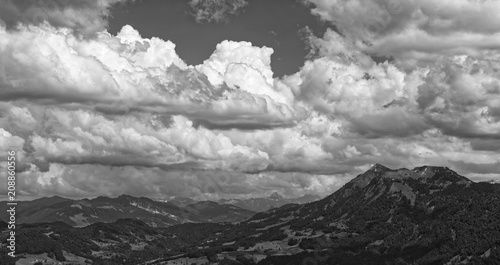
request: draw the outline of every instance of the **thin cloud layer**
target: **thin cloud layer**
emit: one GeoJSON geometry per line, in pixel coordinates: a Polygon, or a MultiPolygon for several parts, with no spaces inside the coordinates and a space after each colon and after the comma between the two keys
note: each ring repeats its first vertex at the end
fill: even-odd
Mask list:
{"type": "Polygon", "coordinates": [[[117,3],[124,2],[127,0],[50,0],[46,1],[26,0],[0,0],[0,17],[4,23],[10,27],[14,27],[20,24],[25,24],[40,25],[44,23],[48,23],[55,27],[60,27],[69,28],[85,35],[91,35],[106,28],[108,23],[106,18],[110,15],[110,11],[111,6],[117,3]]]}
{"type": "MultiPolygon", "coordinates": [[[[481,24],[497,4],[490,1],[458,1],[461,5],[448,1],[433,5],[427,1],[369,1],[364,5],[358,1],[311,1],[315,5],[311,11],[336,26],[320,37],[305,31],[311,53],[298,73],[275,79],[271,66],[272,48],[254,46],[251,42],[226,40],[217,45],[212,55],[199,65],[188,65],[176,54],[174,42],[157,38],[144,38],[132,26],[125,26],[116,36],[99,30],[90,38],[80,38],[78,32],[106,24],[85,22],[85,27],[57,24],[49,19],[39,23],[25,22],[14,30],[0,26],[0,151],[17,150],[19,189],[23,196],[41,196],[55,194],[80,197],[105,195],[114,196],[125,193],[140,196],[180,195],[208,199],[261,196],[276,190],[288,196],[299,196],[309,193],[327,195],[376,162],[393,168],[432,165],[449,166],[468,176],[479,179],[498,175],[500,122],[500,66],[495,19],[486,27],[481,24]],[[384,9],[391,15],[388,23],[381,27],[379,19],[384,9]],[[399,40],[408,35],[419,37],[420,43],[399,40]],[[391,60],[379,62],[373,59],[374,55],[392,56],[391,60]],[[472,38],[477,34],[489,40],[481,45],[472,38]],[[432,46],[441,37],[440,43],[447,49],[432,46]]],[[[104,1],[98,5],[72,3],[66,7],[105,10],[113,3],[104,1]]],[[[29,10],[22,5],[5,2],[21,10],[29,10]]],[[[84,12],[78,20],[89,19],[84,12]]]]}
{"type": "Polygon", "coordinates": [[[190,0],[189,4],[192,9],[192,14],[195,19],[198,23],[213,22],[219,23],[224,22],[228,22],[230,16],[236,16],[242,11],[244,7],[248,5],[248,0],[190,0]]]}

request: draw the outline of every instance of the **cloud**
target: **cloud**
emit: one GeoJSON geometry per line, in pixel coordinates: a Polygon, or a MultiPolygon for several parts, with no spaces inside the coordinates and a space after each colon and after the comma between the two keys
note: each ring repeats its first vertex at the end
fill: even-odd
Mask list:
{"type": "Polygon", "coordinates": [[[273,87],[272,72],[269,65],[270,49],[253,47],[246,43],[231,43],[228,48],[223,43],[206,64],[209,64],[225,54],[243,52],[238,63],[239,67],[233,70],[225,70],[225,74],[218,83],[212,84],[203,73],[196,69],[207,69],[208,66],[187,66],[176,53],[174,43],[156,38],[144,39],[131,26],[125,26],[115,37],[106,32],[99,33],[96,38],[89,40],[82,40],[76,37],[67,29],[56,29],[45,24],[39,27],[27,26],[13,32],[0,29],[0,37],[5,40],[0,45],[0,58],[4,66],[0,80],[2,87],[0,93],[3,101],[23,99],[46,105],[71,105],[76,108],[92,108],[105,113],[126,113],[131,111],[170,114],[183,114],[200,124],[207,124],[213,127],[221,126],[226,128],[250,126],[256,128],[260,127],[289,126],[299,115],[293,109],[289,100],[273,87]],[[255,81],[245,85],[244,80],[252,77],[255,81]],[[255,60],[244,61],[253,55],[255,60]],[[232,51],[233,46],[242,48],[232,51]],[[256,60],[264,60],[259,65],[256,60]],[[239,83],[243,89],[236,88],[239,83]],[[256,63],[260,68],[254,69],[256,63]]]}
{"type": "Polygon", "coordinates": [[[453,162],[453,166],[459,170],[461,170],[468,173],[474,173],[480,175],[487,175],[492,174],[493,176],[497,175],[496,176],[500,175],[500,161],[496,160],[498,161],[491,163],[469,163],[461,161],[457,161],[453,162]]]}
{"type": "MultiPolygon", "coordinates": [[[[449,11],[432,9],[429,2],[368,1],[365,6],[359,1],[312,1],[315,5],[313,12],[336,25],[322,36],[303,31],[311,52],[298,73],[275,79],[271,65],[272,48],[255,46],[248,42],[222,41],[201,65],[188,65],[178,56],[174,42],[157,38],[143,38],[132,26],[126,26],[115,35],[100,30],[87,38],[77,37],[73,31],[99,28],[104,17],[75,28],[69,24],[58,24],[49,19],[36,23],[28,21],[13,31],[0,26],[0,152],[11,148],[18,151],[20,182],[19,190],[23,195],[114,196],[125,193],[140,196],[182,195],[206,199],[264,196],[275,190],[289,196],[299,196],[309,193],[327,195],[374,163],[381,163],[393,168],[412,167],[428,164],[455,167],[468,176],[479,178],[497,173],[496,155],[500,123],[499,53],[495,50],[496,27],[479,27],[480,14],[487,17],[486,2],[492,10],[496,6],[489,2],[460,1],[469,11],[446,1],[438,4],[453,7],[449,11]],[[377,24],[384,8],[392,16],[384,27],[370,28],[373,18],[377,24]],[[391,60],[381,63],[373,59],[374,55],[392,56],[391,60]],[[407,36],[418,38],[421,42],[402,40],[407,36]],[[465,12],[464,18],[456,18],[458,10],[465,12]],[[474,39],[481,36],[485,42],[481,45],[474,39]]],[[[115,2],[105,2],[97,4],[73,2],[67,8],[105,10],[115,2]]],[[[23,11],[33,7],[5,2],[23,11]]],[[[76,21],[88,19],[90,15],[84,12],[76,21]]]]}
{"type": "Polygon", "coordinates": [[[192,14],[198,23],[208,22],[209,23],[214,22],[219,23],[223,22],[227,22],[229,16],[236,16],[241,12],[244,7],[248,5],[248,0],[190,0],[189,4],[192,10],[192,14]]]}
{"type": "Polygon", "coordinates": [[[17,26],[19,23],[24,24],[40,25],[46,22],[55,27],[60,27],[69,28],[85,35],[91,35],[106,28],[108,23],[107,18],[110,14],[109,10],[115,3],[125,2],[125,0],[51,0],[44,1],[27,0],[0,0],[0,18],[10,27],[17,26]]]}
{"type": "Polygon", "coordinates": [[[6,153],[10,151],[14,151],[21,150],[24,143],[23,139],[17,136],[13,135],[7,131],[1,128],[0,129],[0,140],[1,138],[0,145],[0,150],[4,153],[6,153]]]}
{"type": "MultiPolygon", "coordinates": [[[[493,156],[494,142],[500,130],[497,115],[498,102],[497,98],[498,52],[479,48],[479,53],[487,56],[458,55],[443,53],[436,57],[428,57],[430,64],[408,64],[403,57],[384,63],[375,63],[367,52],[366,45],[360,45],[355,36],[343,35],[333,30],[328,30],[322,37],[317,37],[309,33],[306,37],[311,49],[310,59],[306,62],[300,71],[283,79],[293,92],[296,100],[301,104],[324,116],[326,123],[338,129],[329,133],[332,137],[320,134],[313,134],[320,140],[323,150],[331,155],[337,168],[345,164],[350,171],[374,160],[395,168],[431,164],[437,164],[453,166],[459,161],[476,165],[476,169],[485,163],[496,163],[485,158],[493,156]],[[485,148],[486,143],[492,143],[491,148],[485,148]],[[472,161],[468,157],[477,159],[472,161]]],[[[477,173],[483,172],[465,170],[464,174],[477,178],[477,173]]],[[[404,51],[410,50],[404,45],[399,47],[404,51]]],[[[315,126],[319,126],[316,119],[315,126]]]]}
{"type": "Polygon", "coordinates": [[[498,61],[499,53],[485,59],[474,59],[466,56],[458,57],[453,57],[437,62],[425,75],[424,83],[418,88],[419,96],[417,101],[429,122],[447,134],[465,138],[475,138],[498,139],[498,132],[500,128],[498,90],[499,66],[498,61]]]}
{"type": "MultiPolygon", "coordinates": [[[[28,154],[33,163],[43,161],[50,163],[71,164],[98,164],[114,166],[132,165],[170,169],[183,168],[188,169],[194,167],[245,171],[262,170],[268,166],[268,157],[266,153],[252,147],[235,145],[227,138],[202,127],[194,128],[191,121],[181,116],[173,116],[171,121],[167,126],[153,116],[128,116],[111,119],[98,114],[87,111],[71,111],[55,108],[48,108],[44,110],[39,108],[31,109],[43,114],[38,116],[37,125],[26,139],[28,154]]],[[[15,128],[16,124],[11,122],[12,113],[3,126],[7,129],[15,128]]],[[[30,117],[30,110],[24,109],[26,115],[30,117]]],[[[12,137],[9,133],[5,132],[8,137],[12,137]]]]}
{"type": "Polygon", "coordinates": [[[340,37],[336,32],[328,31],[318,47],[319,58],[307,61],[300,71],[294,75],[288,77],[286,81],[291,87],[296,99],[308,105],[316,111],[327,115],[342,122],[344,129],[369,137],[382,137],[391,136],[402,137],[420,133],[429,128],[413,100],[417,97],[418,86],[421,82],[419,72],[408,74],[389,63],[375,64],[367,57],[349,50],[350,45],[336,42],[340,37]]]}
{"type": "Polygon", "coordinates": [[[315,56],[305,64],[301,70],[286,81],[292,89],[296,98],[310,106],[315,110],[345,121],[344,128],[369,138],[390,136],[405,137],[420,134],[429,129],[437,128],[447,135],[469,138],[497,138],[499,129],[498,106],[498,59],[499,53],[487,50],[481,51],[488,56],[444,55],[433,60],[433,65],[416,65],[411,68],[400,67],[401,60],[375,64],[351,39],[346,39],[334,31],[328,30],[321,39],[310,34],[309,39],[315,56]]]}
{"type": "MultiPolygon", "coordinates": [[[[51,196],[55,194],[68,197],[77,197],[118,196],[122,194],[129,194],[135,196],[164,197],[165,195],[172,196],[182,196],[202,200],[215,200],[223,198],[247,198],[257,196],[267,196],[273,191],[277,190],[286,196],[296,197],[311,193],[316,194],[326,195],[338,188],[350,178],[346,175],[332,176],[302,174],[298,173],[289,174],[277,172],[267,172],[259,174],[249,174],[227,171],[207,170],[173,171],[165,172],[157,168],[147,168],[132,166],[111,167],[100,165],[68,165],[52,163],[48,172],[43,172],[30,170],[18,174],[17,188],[21,196],[51,196]]],[[[0,191],[6,191],[6,187],[2,186],[0,191]]]]}
{"type": "Polygon", "coordinates": [[[466,55],[481,56],[482,51],[491,49],[496,50],[500,43],[500,20],[496,15],[500,10],[500,2],[491,0],[482,1],[472,0],[442,1],[437,2],[429,0],[420,1],[408,0],[380,0],[361,1],[357,0],[349,1],[338,0],[334,1],[318,0],[307,0],[313,5],[312,12],[321,18],[332,23],[343,35],[353,40],[358,41],[357,45],[370,54],[399,57],[408,60],[420,60],[425,59],[426,63],[432,63],[433,59],[443,55],[466,55]]]}
{"type": "Polygon", "coordinates": [[[251,42],[242,42],[224,41],[216,45],[216,49],[210,57],[197,67],[199,71],[205,74],[212,85],[219,86],[225,83],[231,88],[249,92],[250,93],[269,97],[276,102],[283,103],[288,103],[293,102],[293,96],[290,91],[285,88],[277,91],[274,86],[273,72],[271,68],[271,56],[274,51],[272,48],[264,47],[261,48],[252,46],[251,42]]]}

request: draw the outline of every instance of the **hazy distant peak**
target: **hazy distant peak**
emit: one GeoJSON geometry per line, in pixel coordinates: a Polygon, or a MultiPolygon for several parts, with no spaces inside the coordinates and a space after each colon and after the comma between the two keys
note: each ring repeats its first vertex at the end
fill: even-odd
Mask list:
{"type": "Polygon", "coordinates": [[[276,200],[280,199],[284,199],[283,198],[279,193],[275,192],[274,192],[268,197],[272,199],[278,199],[276,200]]]}
{"type": "Polygon", "coordinates": [[[214,201],[204,200],[206,201],[202,201],[196,202],[192,204],[189,205],[197,205],[210,206],[214,207],[215,206],[219,206],[220,204],[214,201]]]}
{"type": "Polygon", "coordinates": [[[68,199],[57,195],[55,195],[48,198],[55,199],[63,199],[67,200],[68,199]]]}
{"type": "Polygon", "coordinates": [[[56,196],[48,197],[44,197],[36,199],[34,201],[46,203],[47,202],[54,203],[68,201],[72,201],[72,199],[70,199],[62,197],[55,195],[56,196]]]}
{"type": "Polygon", "coordinates": [[[500,179],[488,179],[490,180],[482,181],[483,182],[489,183],[492,184],[500,184],[500,179]]]}

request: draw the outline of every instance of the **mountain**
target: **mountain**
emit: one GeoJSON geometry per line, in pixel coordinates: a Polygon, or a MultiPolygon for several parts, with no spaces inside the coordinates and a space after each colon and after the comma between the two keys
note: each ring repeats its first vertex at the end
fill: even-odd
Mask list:
{"type": "MultiPolygon", "coordinates": [[[[255,215],[239,223],[189,223],[163,227],[152,227],[139,220],[121,220],[111,223],[96,223],[79,229],[60,223],[21,225],[17,230],[20,253],[46,253],[62,260],[69,253],[90,260],[95,264],[204,264],[212,263],[227,264],[291,265],[308,264],[329,265],[372,264],[500,264],[500,184],[475,183],[446,167],[426,166],[409,169],[391,169],[377,164],[366,172],[357,176],[334,193],[320,200],[304,204],[288,204],[255,215]],[[30,244],[40,240],[41,244],[30,244]]],[[[221,208],[212,202],[202,202],[199,214],[221,208]]],[[[7,234],[0,234],[0,242],[5,242],[7,234]]],[[[272,199],[281,200],[275,194],[272,199]]],[[[190,209],[198,209],[195,203],[190,209]]]]}
{"type": "MultiPolygon", "coordinates": [[[[321,199],[316,195],[307,194],[301,197],[295,198],[285,198],[275,191],[274,193],[267,197],[258,198],[242,199],[222,199],[216,202],[221,205],[233,205],[238,207],[244,209],[254,212],[261,212],[266,211],[272,208],[280,207],[286,204],[294,203],[301,204],[310,202],[321,199]]],[[[179,207],[183,207],[200,202],[191,198],[183,197],[166,197],[162,198],[156,200],[162,202],[167,202],[175,205],[179,207]]]]}
{"type": "MultiPolygon", "coordinates": [[[[258,214],[244,223],[248,224],[261,223],[260,227],[278,223],[288,238],[300,239],[300,247],[304,249],[323,249],[327,258],[321,264],[444,264],[448,262],[482,262],[481,259],[488,259],[494,251],[496,258],[500,257],[500,185],[473,182],[446,167],[423,166],[412,169],[401,169],[393,170],[378,164],[369,170],[353,179],[333,194],[319,201],[300,206],[292,206],[258,214]],[[296,237],[297,233],[308,237],[296,237]]],[[[283,258],[271,257],[261,264],[298,264],[283,258]]],[[[302,256],[307,257],[303,253],[291,259],[298,259],[302,256]]]]}
{"type": "Polygon", "coordinates": [[[303,195],[303,196],[291,199],[291,203],[303,204],[319,200],[321,197],[317,195],[307,194],[305,195],[303,195]]]}
{"type": "Polygon", "coordinates": [[[218,201],[221,204],[228,204],[236,206],[245,209],[256,212],[263,212],[268,210],[274,208],[280,207],[287,204],[302,204],[321,199],[316,195],[312,195],[308,194],[298,198],[286,198],[282,197],[279,193],[275,192],[270,195],[271,196],[261,198],[239,199],[222,199],[218,201]]]}
{"type": "MultiPolygon", "coordinates": [[[[64,261],[69,262],[63,264],[126,264],[135,265],[155,257],[172,256],[180,254],[180,249],[197,243],[204,237],[210,234],[219,233],[228,227],[227,225],[211,224],[196,224],[196,229],[192,229],[190,224],[181,225],[174,230],[167,228],[155,228],[148,226],[145,222],[134,219],[121,219],[111,223],[96,223],[83,227],[72,227],[63,222],[28,224],[21,224],[16,230],[16,252],[19,260],[23,253],[39,254],[42,259],[50,259],[51,262],[43,264],[59,264],[64,261]]],[[[0,264],[7,264],[8,258],[6,254],[7,249],[3,246],[0,250],[0,264]]],[[[0,242],[6,242],[7,234],[0,234],[0,242]]],[[[18,263],[25,264],[34,263],[21,258],[23,262],[18,263]]]]}
{"type": "Polygon", "coordinates": [[[184,207],[197,202],[199,202],[191,198],[183,197],[169,197],[171,198],[167,198],[157,199],[157,201],[166,202],[171,203],[179,207],[184,207]]]}
{"type": "MultiPolygon", "coordinates": [[[[218,253],[224,259],[243,251],[256,259],[267,256],[263,259],[258,261],[258,265],[299,264],[455,264],[500,264],[500,186],[487,183],[475,183],[446,167],[424,166],[411,169],[393,169],[377,164],[366,172],[357,176],[337,191],[324,199],[301,205],[289,204],[260,213],[197,245],[201,249],[209,248],[218,253]],[[232,248],[238,250],[229,254],[225,253],[232,248]]],[[[193,256],[198,251],[194,250],[189,255],[193,256]]]]}
{"type": "Polygon", "coordinates": [[[483,181],[491,184],[500,184],[500,179],[489,179],[491,180],[483,181]]]}
{"type": "Polygon", "coordinates": [[[8,228],[8,223],[7,223],[2,220],[0,220],[0,231],[4,231],[3,230],[8,228]]]}
{"type": "Polygon", "coordinates": [[[280,193],[275,192],[273,193],[269,196],[270,201],[271,200],[275,200],[276,201],[282,200],[285,198],[283,197],[279,194],[280,193]]]}
{"type": "MultiPolygon", "coordinates": [[[[253,212],[237,208],[225,207],[221,206],[219,210],[212,212],[206,210],[202,211],[193,207],[185,209],[168,202],[160,202],[144,197],[138,198],[126,195],[123,195],[116,198],[100,197],[93,199],[73,200],[55,196],[48,198],[43,198],[31,201],[26,201],[18,202],[16,213],[18,223],[41,223],[61,221],[73,226],[83,227],[98,222],[113,222],[120,219],[128,218],[139,219],[151,226],[167,226],[190,222],[211,222],[212,220],[233,222],[231,221],[240,221],[251,216],[253,212]]],[[[4,220],[8,220],[8,213],[4,210],[0,212],[0,219],[4,220]]]]}
{"type": "Polygon", "coordinates": [[[184,208],[190,211],[197,215],[204,216],[208,222],[237,222],[248,218],[256,214],[256,212],[240,208],[236,206],[232,205],[221,205],[216,202],[210,201],[202,201],[187,206],[184,208]]]}

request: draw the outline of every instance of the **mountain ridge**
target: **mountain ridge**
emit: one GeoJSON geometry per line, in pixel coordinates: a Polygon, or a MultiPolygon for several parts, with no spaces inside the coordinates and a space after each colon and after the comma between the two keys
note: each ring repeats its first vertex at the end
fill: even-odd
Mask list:
{"type": "MultiPolygon", "coordinates": [[[[150,227],[147,223],[124,220],[111,223],[99,223],[80,228],[49,224],[41,225],[50,227],[41,229],[39,225],[21,225],[20,234],[47,240],[45,251],[53,253],[59,249],[105,264],[137,264],[141,261],[150,264],[192,263],[200,261],[200,257],[206,257],[203,262],[222,262],[219,264],[300,265],[310,261],[317,265],[386,264],[498,264],[500,260],[500,185],[472,181],[445,167],[425,166],[412,169],[392,169],[376,165],[363,173],[358,175],[338,190],[323,199],[303,204],[288,204],[259,213],[238,223],[187,223],[164,227],[150,227]],[[254,259],[253,263],[230,263],[236,255],[245,255],[238,260],[254,259]],[[149,246],[140,251],[129,251],[138,244],[149,246]],[[46,236],[47,230],[61,236],[46,236]],[[108,253],[104,256],[96,256],[91,253],[108,253]],[[86,242],[78,247],[73,242],[86,242]],[[107,256],[118,256],[118,261],[107,256]]],[[[216,206],[215,202],[201,202],[210,206],[216,206]]]]}
{"type": "Polygon", "coordinates": [[[288,204],[303,204],[318,200],[322,197],[316,195],[308,194],[295,198],[286,198],[281,195],[275,191],[270,195],[266,197],[260,197],[244,199],[222,199],[217,202],[224,204],[230,204],[238,207],[256,212],[264,212],[269,210],[273,208],[278,208],[288,204]]]}
{"type": "MultiPolygon", "coordinates": [[[[94,223],[103,222],[113,222],[125,218],[129,218],[140,219],[152,226],[168,226],[176,224],[195,222],[233,222],[240,221],[253,215],[254,212],[236,207],[231,207],[220,205],[215,202],[210,207],[216,214],[207,211],[208,205],[198,205],[198,207],[180,207],[168,202],[159,202],[146,197],[135,197],[128,195],[121,195],[114,198],[102,196],[91,199],[87,199],[73,200],[57,196],[45,197],[30,201],[22,201],[18,202],[17,211],[17,223],[41,223],[61,221],[73,226],[86,226],[94,223]]],[[[0,219],[8,220],[8,214],[5,210],[0,213],[0,219]]]]}

